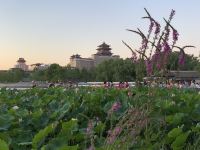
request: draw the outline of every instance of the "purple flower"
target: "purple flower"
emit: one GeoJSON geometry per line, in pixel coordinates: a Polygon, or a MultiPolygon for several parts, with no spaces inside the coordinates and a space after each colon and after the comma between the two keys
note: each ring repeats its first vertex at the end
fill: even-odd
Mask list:
{"type": "Polygon", "coordinates": [[[177,62],[181,65],[184,65],[185,61],[185,53],[183,52],[181,52],[179,56],[179,61],[177,62]]]}
{"type": "Polygon", "coordinates": [[[156,36],[160,33],[160,24],[157,22],[155,22],[155,26],[156,26],[155,32],[154,32],[156,36]]]}
{"type": "Polygon", "coordinates": [[[169,20],[172,20],[175,14],[175,10],[172,9],[170,15],[169,20]]]}
{"type": "Polygon", "coordinates": [[[154,55],[152,57],[152,62],[157,62],[157,61],[159,58],[160,54],[159,50],[156,50],[154,55]]]}
{"type": "Polygon", "coordinates": [[[149,35],[149,37],[153,29],[154,25],[154,21],[151,19],[150,19],[149,32],[148,30],[149,35]]]}
{"type": "Polygon", "coordinates": [[[156,65],[157,69],[160,70],[161,68],[161,64],[158,62],[156,65]]]}
{"type": "Polygon", "coordinates": [[[165,28],[166,33],[165,34],[165,41],[168,41],[169,39],[170,30],[168,26],[165,28]]]}
{"type": "Polygon", "coordinates": [[[163,46],[164,53],[169,53],[171,50],[169,45],[166,41],[165,43],[164,41],[163,46]]]}
{"type": "Polygon", "coordinates": [[[151,75],[153,70],[153,66],[151,62],[152,61],[146,60],[145,65],[146,63],[146,70],[148,75],[151,75]]]}
{"type": "Polygon", "coordinates": [[[159,42],[157,45],[157,49],[159,52],[162,48],[162,46],[159,42]]]}
{"type": "Polygon", "coordinates": [[[114,143],[114,142],[117,137],[122,131],[123,130],[119,127],[117,127],[112,131],[109,130],[108,132],[108,136],[107,143],[110,144],[114,143]]]}
{"type": "Polygon", "coordinates": [[[112,106],[111,111],[114,112],[118,111],[121,107],[121,103],[119,102],[115,102],[112,106]]]}
{"type": "Polygon", "coordinates": [[[146,49],[148,45],[148,41],[145,37],[142,41],[142,44],[141,51],[146,49]]]}
{"type": "Polygon", "coordinates": [[[175,44],[178,39],[179,33],[178,34],[177,30],[173,29],[173,44],[175,44]]]}
{"type": "Polygon", "coordinates": [[[131,58],[133,62],[133,63],[137,62],[137,55],[133,50],[132,55],[132,57],[131,58]]]}

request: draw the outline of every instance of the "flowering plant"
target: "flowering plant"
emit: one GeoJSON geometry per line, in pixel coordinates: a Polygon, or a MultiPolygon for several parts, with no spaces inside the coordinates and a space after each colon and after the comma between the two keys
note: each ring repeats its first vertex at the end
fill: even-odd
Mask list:
{"type": "Polygon", "coordinates": [[[146,8],[145,10],[147,16],[143,17],[143,19],[148,19],[150,23],[148,31],[148,34],[146,35],[138,28],[137,30],[133,30],[127,29],[129,31],[138,34],[142,39],[141,45],[139,49],[134,49],[129,46],[126,42],[122,41],[131,51],[132,53],[132,59],[134,63],[138,63],[138,70],[136,70],[137,74],[136,74],[138,79],[142,79],[137,76],[142,76],[143,71],[141,71],[141,69],[146,68],[146,72],[148,76],[150,76],[155,75],[155,71],[164,75],[167,71],[167,64],[169,60],[169,57],[172,52],[173,48],[177,48],[180,50],[179,61],[179,65],[183,65],[185,61],[185,54],[184,50],[185,48],[194,47],[194,46],[189,45],[182,47],[176,46],[177,40],[178,42],[179,35],[178,31],[171,25],[171,22],[175,14],[175,10],[172,10],[168,19],[167,21],[164,17],[165,25],[162,31],[161,26],[159,22],[154,19],[147,10],[146,8]]]}

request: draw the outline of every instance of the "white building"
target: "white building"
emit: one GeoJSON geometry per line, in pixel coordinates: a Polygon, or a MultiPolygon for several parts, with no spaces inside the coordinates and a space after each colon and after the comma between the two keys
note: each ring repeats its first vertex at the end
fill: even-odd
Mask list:
{"type": "Polygon", "coordinates": [[[13,67],[15,68],[22,69],[20,70],[28,71],[28,65],[26,65],[26,62],[24,58],[20,58],[17,60],[17,64],[13,67]]]}
{"type": "Polygon", "coordinates": [[[46,64],[41,63],[38,63],[30,65],[30,70],[32,71],[36,69],[39,70],[44,70],[49,68],[47,67],[51,66],[46,64]]]}

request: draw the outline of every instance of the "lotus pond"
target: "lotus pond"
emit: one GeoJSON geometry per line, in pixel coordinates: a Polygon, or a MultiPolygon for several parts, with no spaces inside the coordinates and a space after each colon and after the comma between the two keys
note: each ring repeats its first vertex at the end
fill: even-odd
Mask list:
{"type": "Polygon", "coordinates": [[[4,89],[0,89],[0,150],[53,150],[83,150],[87,149],[92,150],[113,150],[117,149],[124,150],[156,150],[161,149],[163,150],[200,149],[200,95],[197,91],[191,90],[138,88],[128,89],[121,89],[87,88],[71,89],[55,88],[45,89],[30,89],[21,91],[4,89]]]}

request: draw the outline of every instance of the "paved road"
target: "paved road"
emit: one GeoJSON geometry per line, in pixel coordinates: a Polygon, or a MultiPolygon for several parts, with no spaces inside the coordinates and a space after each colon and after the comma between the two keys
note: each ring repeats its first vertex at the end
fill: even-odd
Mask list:
{"type": "MultiPolygon", "coordinates": [[[[7,83],[9,84],[0,83],[0,88],[21,88],[19,89],[28,88],[32,88],[32,82],[20,82],[16,83],[7,83]]],[[[102,86],[105,84],[102,82],[79,82],[78,85],[80,87],[87,86],[85,87],[89,86],[93,86],[97,87],[102,86]]],[[[36,85],[37,83],[37,87],[46,88],[49,86],[49,83],[43,82],[37,82],[36,85]]],[[[129,84],[132,88],[135,84],[134,82],[129,82],[129,84]]],[[[70,86],[69,84],[65,84],[62,86],[66,87],[70,86]]],[[[114,82],[114,85],[117,86],[118,84],[118,82],[114,82]]],[[[78,86],[76,85],[74,84],[74,86],[78,86]]],[[[57,84],[54,85],[57,86],[57,84]]]]}
{"type": "MultiPolygon", "coordinates": [[[[32,82],[19,82],[17,83],[10,83],[6,84],[4,83],[0,83],[0,88],[31,88],[32,86],[32,82]]],[[[41,87],[48,87],[48,84],[46,83],[39,83],[38,86],[41,87]]]]}

